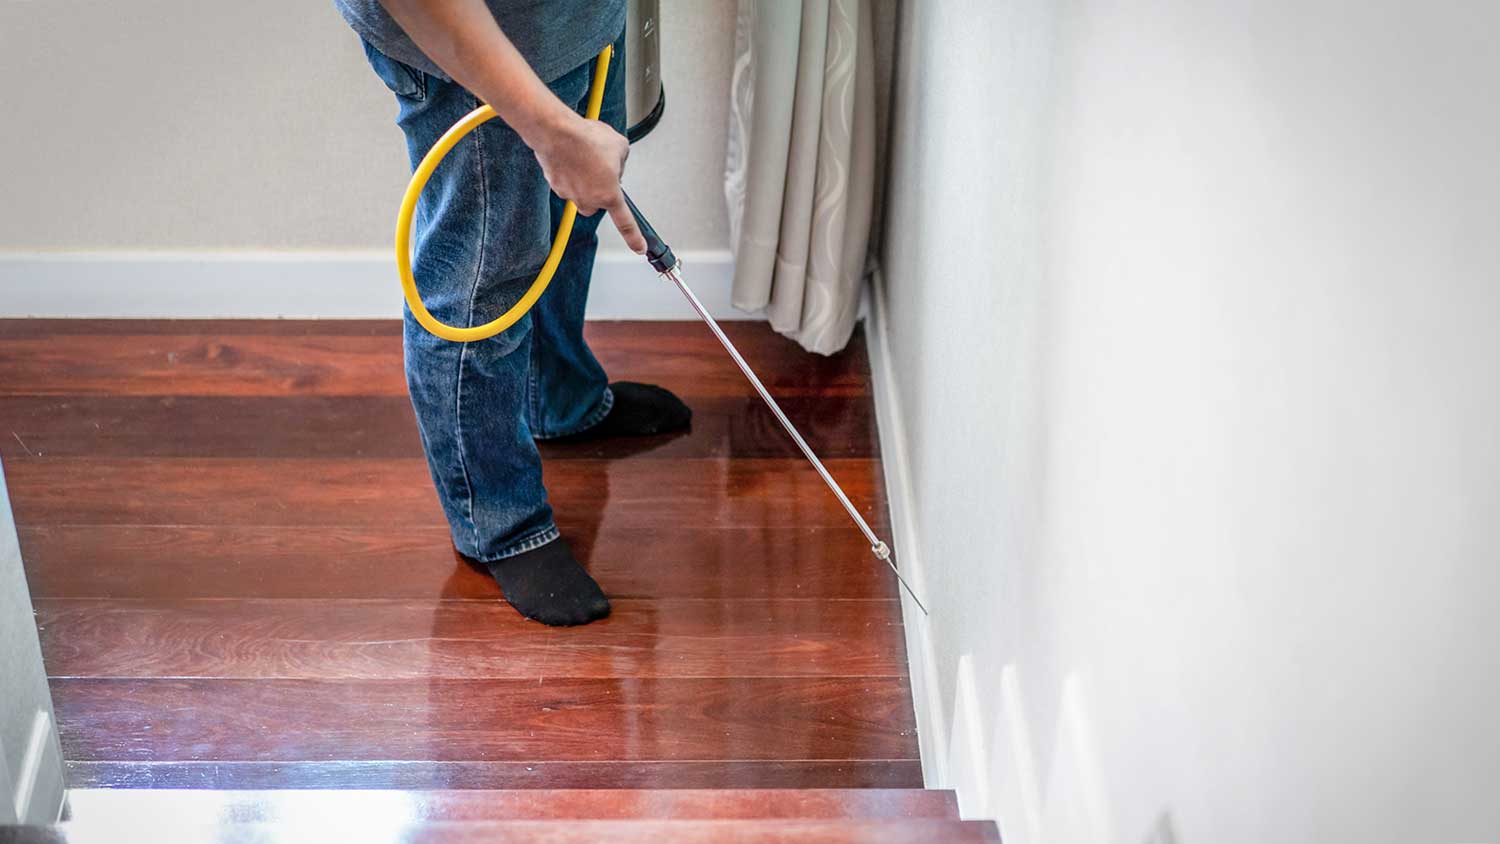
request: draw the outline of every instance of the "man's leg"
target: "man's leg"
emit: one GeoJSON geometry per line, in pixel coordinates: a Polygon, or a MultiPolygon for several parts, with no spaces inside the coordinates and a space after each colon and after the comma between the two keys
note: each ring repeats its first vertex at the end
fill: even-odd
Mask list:
{"type": "MultiPolygon", "coordinates": [[[[533,324],[529,316],[495,337],[474,343],[453,343],[427,334],[407,311],[404,332],[407,380],[431,472],[458,552],[488,565],[511,603],[525,616],[554,625],[580,624],[609,614],[604,594],[559,541],[542,482],[540,458],[532,438],[527,411],[533,324]]],[[[464,326],[489,322],[514,304],[527,289],[546,255],[551,235],[549,191],[535,158],[517,135],[499,120],[488,121],[455,147],[435,173],[417,209],[414,272],[426,305],[440,321],[464,326]]],[[[480,103],[463,88],[401,65],[372,50],[371,65],[397,94],[413,167],[446,129],[480,103]]]]}
{"type": "MultiPolygon", "coordinates": [[[[528,417],[532,433],[537,439],[652,434],[686,428],[692,412],[670,392],[656,386],[626,382],[608,383],[607,376],[583,336],[585,309],[598,242],[597,230],[604,216],[603,211],[576,219],[568,247],[549,288],[532,311],[533,335],[528,417]]],[[[599,118],[623,133],[625,129],[624,37],[616,42],[599,118]]],[[[585,107],[592,78],[592,63],[587,76],[569,74],[551,85],[553,92],[581,112],[585,107]]],[[[550,194],[550,216],[554,230],[563,215],[564,201],[550,194]]],[[[642,258],[642,283],[651,283],[642,258]]]]}

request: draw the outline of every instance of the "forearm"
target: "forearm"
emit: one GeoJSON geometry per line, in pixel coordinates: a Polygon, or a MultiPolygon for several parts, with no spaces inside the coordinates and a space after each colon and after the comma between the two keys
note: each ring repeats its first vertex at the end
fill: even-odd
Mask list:
{"type": "Polygon", "coordinates": [[[534,151],[545,149],[577,117],[538,77],[499,26],[483,0],[379,0],[418,47],[447,74],[492,107],[534,151]]]}

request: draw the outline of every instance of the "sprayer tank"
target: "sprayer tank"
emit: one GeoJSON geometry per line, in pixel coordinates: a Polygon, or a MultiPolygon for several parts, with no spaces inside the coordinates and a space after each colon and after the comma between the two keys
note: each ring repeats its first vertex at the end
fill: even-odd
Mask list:
{"type": "Polygon", "coordinates": [[[660,24],[658,0],[628,0],[625,39],[625,69],[627,136],[633,143],[651,131],[658,121],[664,108],[664,89],[660,75],[660,24]]]}

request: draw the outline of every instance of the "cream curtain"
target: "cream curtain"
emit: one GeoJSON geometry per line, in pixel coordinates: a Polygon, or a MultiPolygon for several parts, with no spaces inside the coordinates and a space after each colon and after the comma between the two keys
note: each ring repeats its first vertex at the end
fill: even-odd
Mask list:
{"type": "Polygon", "coordinates": [[[875,186],[875,79],[871,0],[739,0],[726,182],[732,241],[736,259],[732,304],[743,310],[766,312],[773,327],[811,351],[830,355],[845,346],[856,322],[870,236],[875,186]]]}

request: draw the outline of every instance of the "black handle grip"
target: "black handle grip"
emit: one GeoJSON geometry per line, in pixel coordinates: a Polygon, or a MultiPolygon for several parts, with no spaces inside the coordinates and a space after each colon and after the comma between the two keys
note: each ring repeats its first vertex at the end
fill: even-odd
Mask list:
{"type": "Polygon", "coordinates": [[[659,272],[664,273],[676,267],[677,261],[670,247],[665,243],[628,195],[622,190],[625,201],[647,243],[646,257],[650,264],[659,272]]]}

